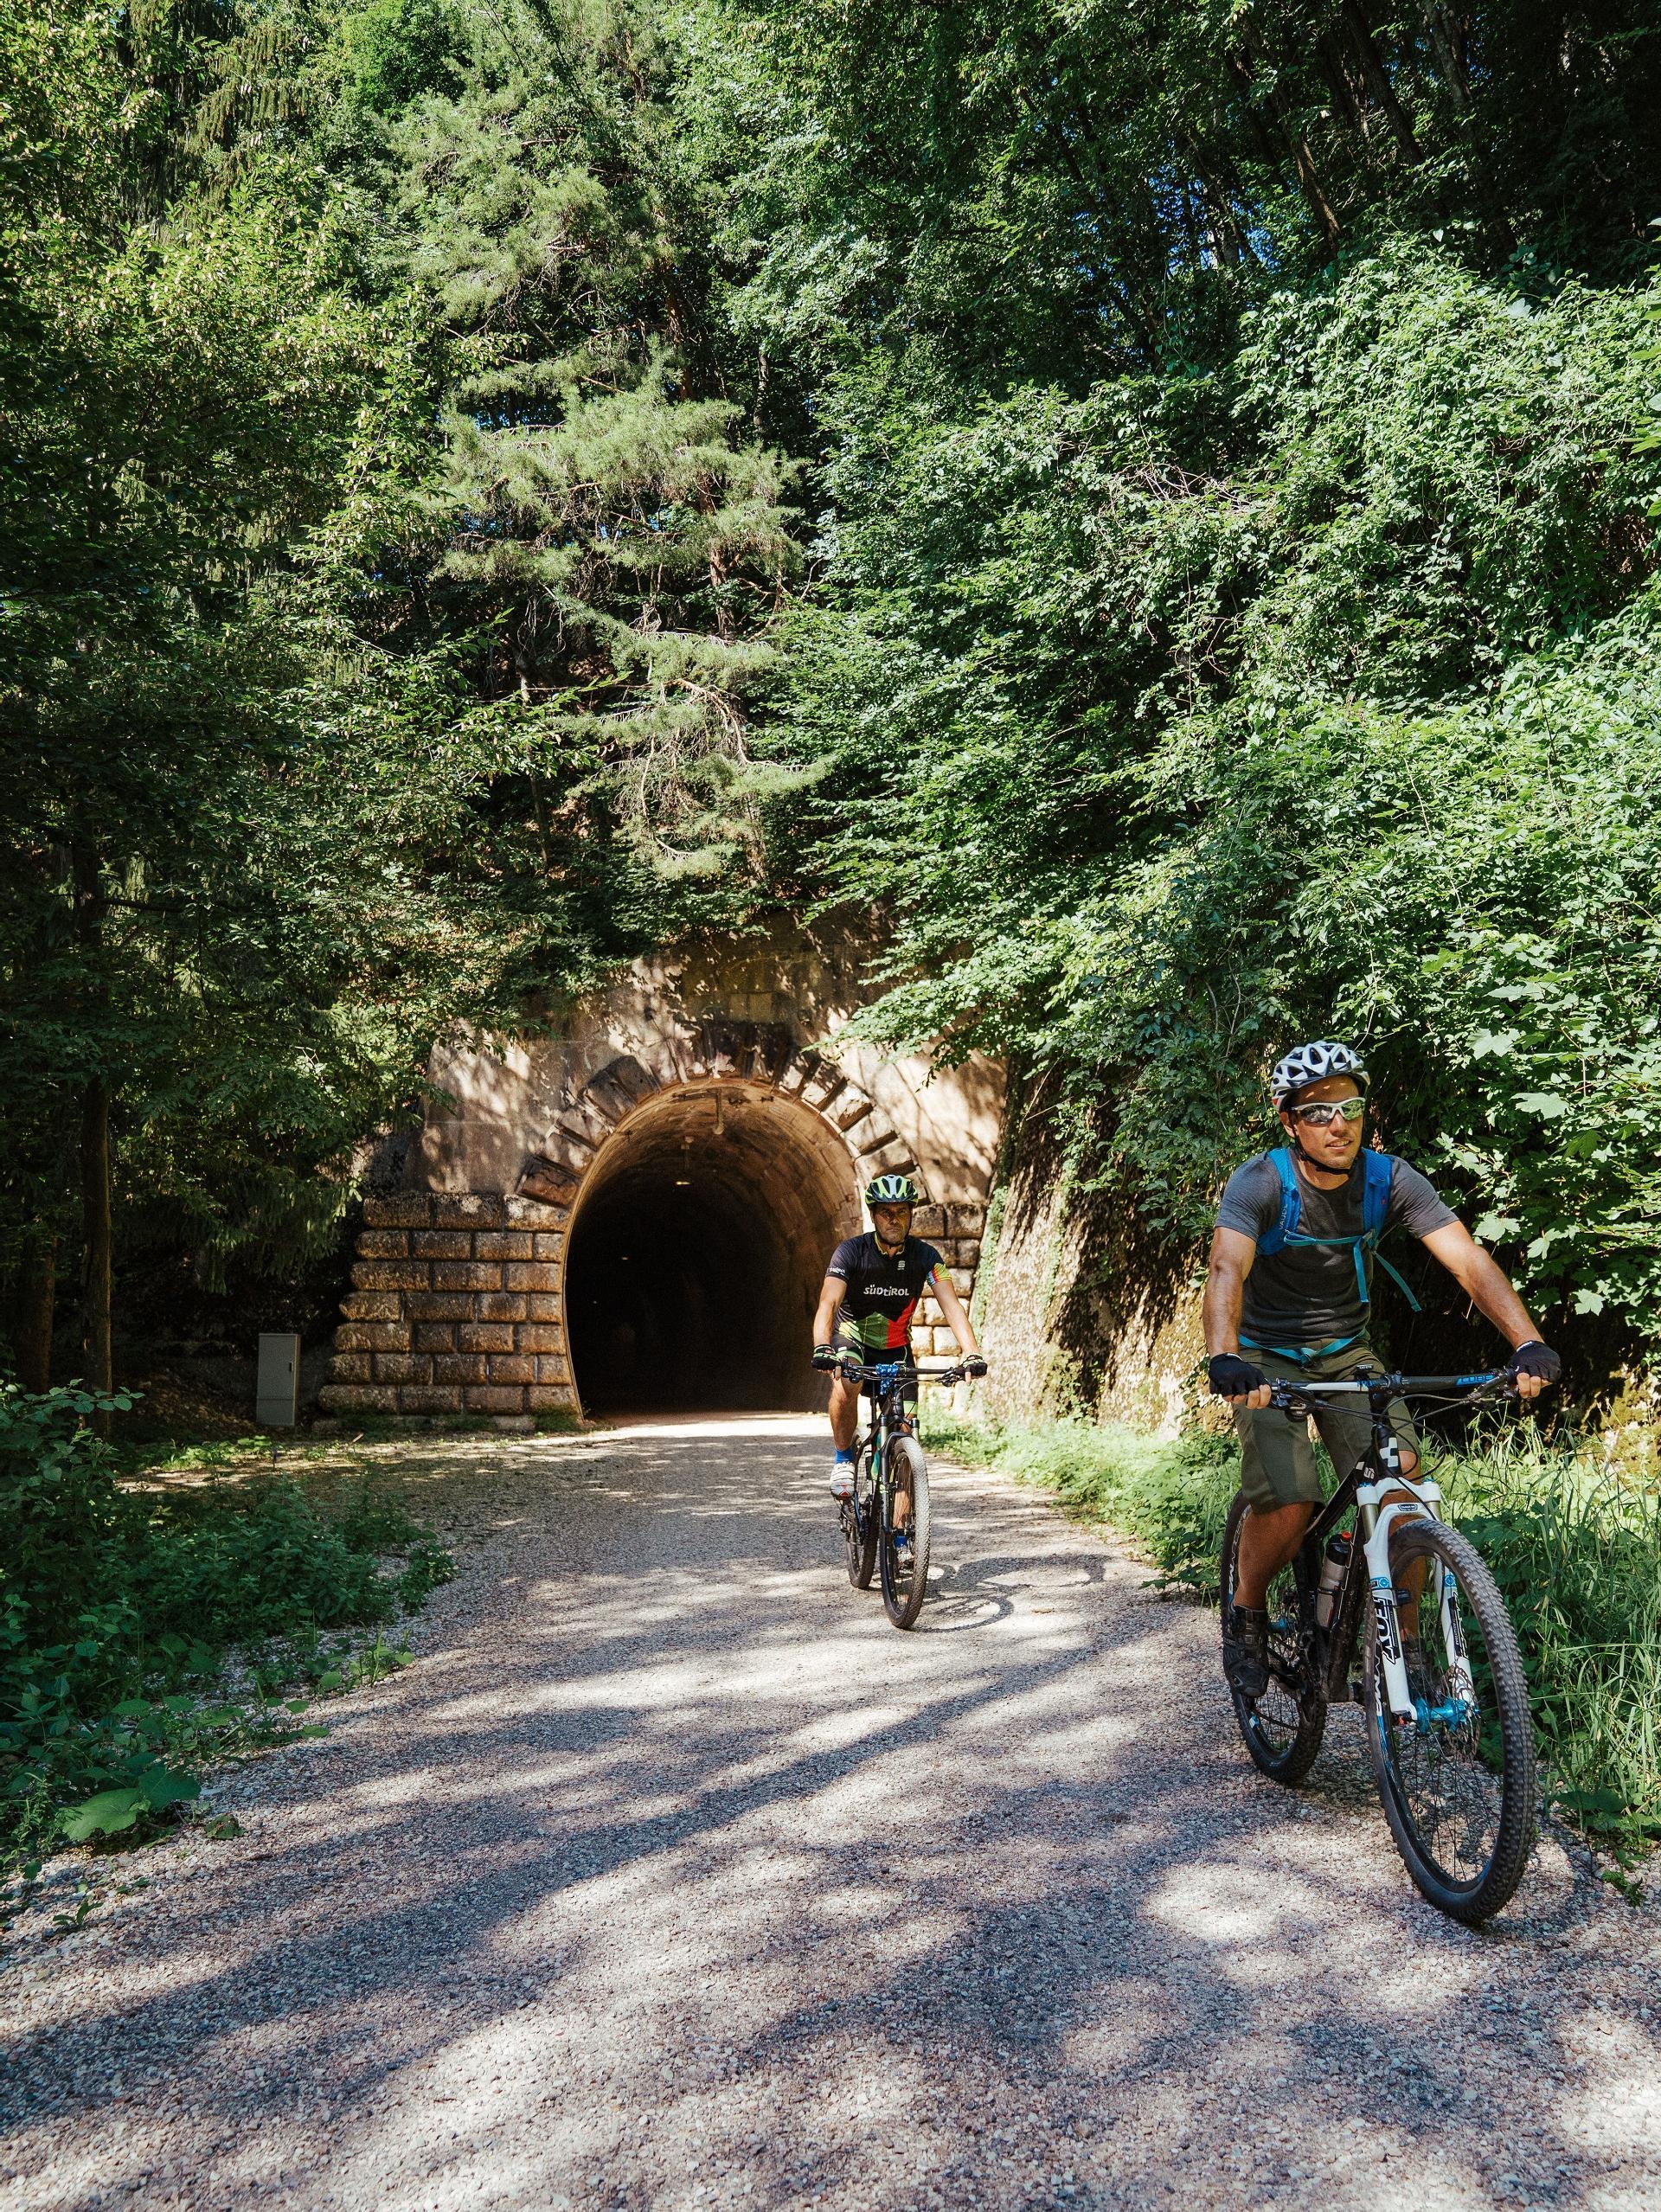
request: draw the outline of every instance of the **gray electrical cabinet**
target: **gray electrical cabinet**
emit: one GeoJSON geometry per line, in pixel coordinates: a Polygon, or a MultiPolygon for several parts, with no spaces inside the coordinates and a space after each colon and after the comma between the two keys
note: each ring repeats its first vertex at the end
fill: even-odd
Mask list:
{"type": "Polygon", "coordinates": [[[301,1340],[298,1334],[261,1332],[259,1336],[255,1418],[260,1426],[268,1428],[292,1427],[297,1426],[301,1340]]]}

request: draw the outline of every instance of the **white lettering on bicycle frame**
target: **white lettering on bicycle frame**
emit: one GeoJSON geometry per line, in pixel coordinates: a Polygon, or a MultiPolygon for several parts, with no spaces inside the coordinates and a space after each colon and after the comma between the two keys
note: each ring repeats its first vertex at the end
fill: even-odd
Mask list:
{"type": "Polygon", "coordinates": [[[1399,1633],[1397,1611],[1392,1585],[1387,1580],[1382,1582],[1375,1581],[1372,1585],[1373,1606],[1379,1643],[1387,1663],[1393,1664],[1400,1662],[1401,1652],[1399,1633]]]}

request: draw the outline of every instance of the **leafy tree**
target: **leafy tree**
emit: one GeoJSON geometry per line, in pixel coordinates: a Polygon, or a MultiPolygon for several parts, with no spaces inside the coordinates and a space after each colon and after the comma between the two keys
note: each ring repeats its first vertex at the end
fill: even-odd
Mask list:
{"type": "Polygon", "coordinates": [[[1247,317],[1235,358],[1213,382],[1119,380],[1077,401],[1027,391],[944,426],[901,398],[874,420],[855,413],[834,466],[841,606],[805,623],[796,665],[798,741],[879,794],[876,835],[822,808],[818,852],[836,885],[881,894],[904,921],[891,959],[897,985],[864,1025],[892,1041],[940,1036],[1052,1069],[1089,1167],[1180,1255],[1192,1251],[1221,1177],[1264,1132],[1263,1068],[1291,1035],[1339,1031],[1367,1041],[1388,1139],[1437,1167],[1557,1324],[1578,1317],[1588,1364],[1648,1337],[1661,1312],[1645,1227],[1656,1203],[1651,981],[1658,940],[1641,886],[1653,868],[1654,464],[1649,450],[1657,294],[1567,286],[1544,304],[1484,283],[1441,251],[1395,248],[1314,292],[1285,293],[1247,317]]]}

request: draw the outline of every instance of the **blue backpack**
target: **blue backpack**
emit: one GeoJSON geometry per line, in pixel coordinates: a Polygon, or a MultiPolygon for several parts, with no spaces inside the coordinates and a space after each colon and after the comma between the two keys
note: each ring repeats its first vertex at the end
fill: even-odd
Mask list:
{"type": "Polygon", "coordinates": [[[1363,1336],[1371,1298],[1367,1262],[1375,1256],[1405,1294],[1413,1312],[1421,1311],[1420,1302],[1398,1271],[1376,1250],[1386,1222],[1395,1160],[1392,1157],[1369,1148],[1363,1151],[1363,1230],[1357,1236],[1312,1237],[1300,1234],[1301,1194],[1289,1147],[1273,1149],[1267,1156],[1274,1166],[1281,1186],[1281,1208],[1278,1221],[1257,1241],[1257,1255],[1271,1255],[1290,1246],[1347,1246],[1352,1250],[1363,1318],[1363,1328],[1350,1336],[1318,1346],[1283,1347],[1241,1337],[1241,1349],[1265,1350],[1302,1365],[1349,1349],[1363,1336]]]}

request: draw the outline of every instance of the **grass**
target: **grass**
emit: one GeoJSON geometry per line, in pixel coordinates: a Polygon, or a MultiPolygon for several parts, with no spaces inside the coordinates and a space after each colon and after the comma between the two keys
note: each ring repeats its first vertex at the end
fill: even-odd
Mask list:
{"type": "Polygon", "coordinates": [[[340,1692],[408,1662],[400,1621],[454,1571],[447,1555],[397,1502],[364,1479],[350,1484],[327,1505],[273,1465],[271,1440],[256,1437],[116,1452],[99,1442],[87,1423],[101,1402],[75,1389],[33,1396],[0,1386],[0,1874],[33,1880],[45,1855],[66,1843],[127,1843],[153,1834],[197,1802],[204,1768],[322,1728],[301,1718],[316,1696],[340,1692]]]}
{"type": "MultiPolygon", "coordinates": [[[[1494,1574],[1517,1627],[1536,1724],[1556,1806],[1625,1861],[1661,1840],[1661,1493],[1652,1471],[1631,1472],[1606,1464],[1594,1443],[1557,1444],[1515,1430],[1440,1457],[1434,1465],[1453,1518],[1474,1540],[1494,1574]]],[[[1217,1554],[1239,1465],[1233,1439],[1197,1433],[1167,1442],[1130,1429],[1073,1421],[1002,1426],[935,1419],[929,1440],[946,1452],[1048,1489],[1080,1517],[1107,1523],[1135,1541],[1158,1566],[1161,1583],[1215,1601],[1217,1554]]]]}

